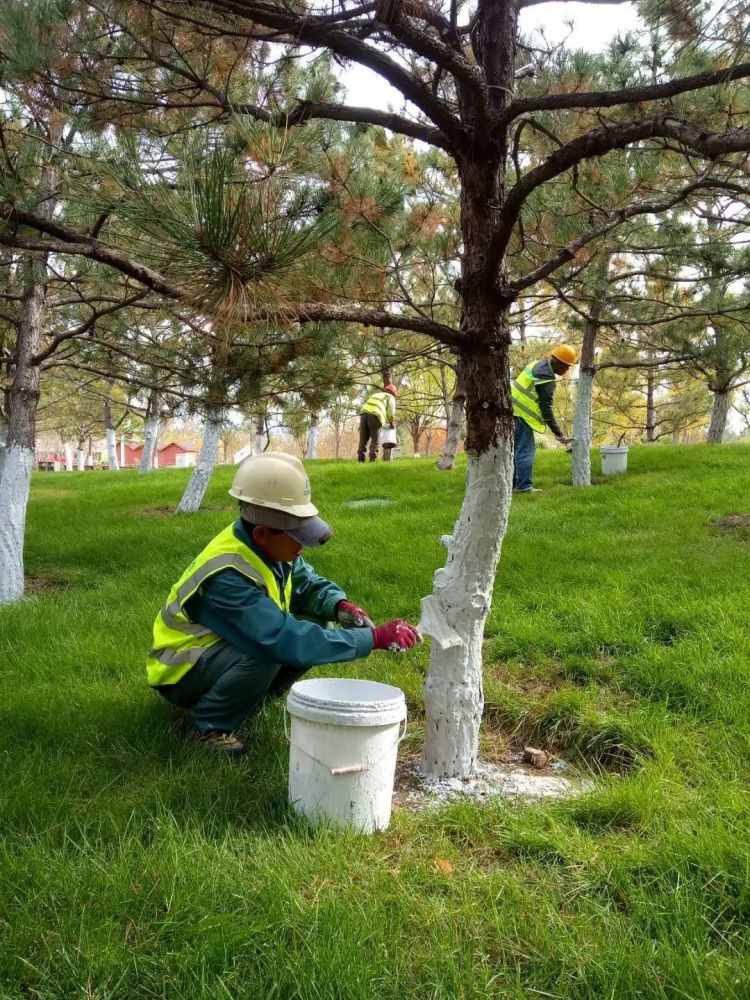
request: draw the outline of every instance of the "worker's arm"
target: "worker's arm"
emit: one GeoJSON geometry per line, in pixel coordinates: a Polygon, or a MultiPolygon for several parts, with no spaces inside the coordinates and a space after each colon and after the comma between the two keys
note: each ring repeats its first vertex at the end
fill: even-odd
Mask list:
{"type": "Polygon", "coordinates": [[[304,668],[320,664],[350,661],[368,655],[374,647],[372,629],[327,629],[313,623],[299,620],[280,610],[274,602],[241,574],[233,570],[225,570],[212,576],[186,605],[185,610],[191,618],[220,636],[237,648],[258,659],[304,668]]]}
{"type": "Polygon", "coordinates": [[[557,438],[564,438],[563,433],[556,420],[553,407],[553,400],[555,389],[555,382],[551,381],[536,385],[536,389],[543,421],[557,438]]]}
{"type": "Polygon", "coordinates": [[[299,556],[292,565],[293,591],[290,610],[295,614],[304,615],[319,619],[324,622],[336,619],[336,606],[346,598],[346,594],[338,585],[315,573],[312,567],[299,556]]]}

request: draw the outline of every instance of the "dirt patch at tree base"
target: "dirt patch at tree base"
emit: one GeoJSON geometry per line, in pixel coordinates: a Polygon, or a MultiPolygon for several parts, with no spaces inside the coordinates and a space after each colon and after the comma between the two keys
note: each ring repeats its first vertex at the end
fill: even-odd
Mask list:
{"type": "Polygon", "coordinates": [[[562,761],[555,761],[543,768],[527,766],[522,761],[522,754],[516,754],[511,762],[501,764],[490,762],[479,762],[474,775],[466,780],[451,778],[436,780],[426,777],[421,770],[419,761],[414,759],[399,761],[396,772],[393,803],[394,810],[405,809],[423,811],[460,799],[468,799],[478,803],[496,800],[519,801],[566,798],[582,794],[593,787],[592,780],[566,775],[570,767],[562,761]]]}
{"type": "Polygon", "coordinates": [[[70,581],[66,578],[49,574],[34,574],[25,576],[24,592],[26,596],[32,596],[41,595],[65,589],[69,586],[70,581]]]}
{"type": "Polygon", "coordinates": [[[750,527],[750,513],[735,513],[725,515],[719,518],[715,518],[712,522],[715,526],[720,528],[725,531],[732,531],[750,527]]]}

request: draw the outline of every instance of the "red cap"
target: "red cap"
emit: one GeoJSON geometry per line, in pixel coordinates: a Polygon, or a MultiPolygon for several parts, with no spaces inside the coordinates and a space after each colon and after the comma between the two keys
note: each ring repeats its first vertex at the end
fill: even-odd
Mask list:
{"type": "Polygon", "coordinates": [[[398,395],[396,387],[391,382],[384,387],[384,391],[385,391],[391,394],[395,397],[398,395]]]}

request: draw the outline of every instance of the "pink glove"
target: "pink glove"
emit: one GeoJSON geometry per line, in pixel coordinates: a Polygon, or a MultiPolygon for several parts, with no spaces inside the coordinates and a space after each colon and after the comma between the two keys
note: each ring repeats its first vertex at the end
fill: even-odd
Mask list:
{"type": "Polygon", "coordinates": [[[339,623],[346,628],[361,628],[366,627],[373,628],[374,624],[366,610],[346,600],[341,600],[336,607],[336,616],[339,623]]]}
{"type": "Polygon", "coordinates": [[[421,635],[416,627],[402,620],[392,620],[380,626],[372,628],[375,649],[383,649],[392,652],[404,652],[421,641],[421,635]]]}

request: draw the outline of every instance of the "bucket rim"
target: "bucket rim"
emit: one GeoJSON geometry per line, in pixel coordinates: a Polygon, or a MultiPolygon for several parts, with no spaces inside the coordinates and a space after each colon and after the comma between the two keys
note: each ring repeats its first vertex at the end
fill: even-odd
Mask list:
{"type": "Polygon", "coordinates": [[[328,722],[339,725],[360,726],[387,725],[400,721],[406,717],[406,703],[403,691],[397,687],[379,682],[353,678],[313,678],[296,682],[291,688],[286,700],[286,707],[291,715],[312,721],[328,722]],[[350,688],[352,694],[347,698],[344,690],[336,697],[335,684],[350,688]],[[366,697],[367,688],[380,697],[366,697]]]}

